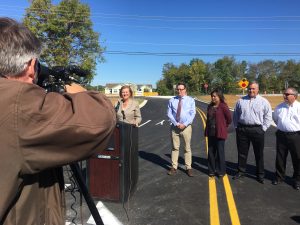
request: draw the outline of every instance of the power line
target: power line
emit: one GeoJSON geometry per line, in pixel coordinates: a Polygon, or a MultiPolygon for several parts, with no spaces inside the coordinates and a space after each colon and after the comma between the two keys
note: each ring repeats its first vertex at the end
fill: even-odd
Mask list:
{"type": "Polygon", "coordinates": [[[127,17],[146,18],[156,18],[165,19],[163,18],[172,19],[288,19],[295,18],[300,19],[300,16],[291,16],[293,15],[285,16],[249,16],[245,17],[237,16],[196,16],[198,17],[192,16],[186,16],[182,17],[174,16],[154,16],[148,15],[148,16],[129,14],[115,14],[99,13],[95,13],[95,15],[117,16],[122,17],[127,17]]]}
{"type": "Polygon", "coordinates": [[[240,44],[193,44],[173,43],[161,43],[141,42],[127,42],[110,41],[106,42],[102,42],[100,43],[113,44],[117,44],[136,45],[141,45],[160,46],[173,46],[192,47],[247,47],[266,46],[300,46],[300,43],[289,43],[291,44],[283,43],[260,43],[240,44]]]}
{"type": "MultiPolygon", "coordinates": [[[[269,22],[300,22],[300,16],[296,15],[282,16],[247,16],[243,17],[239,16],[164,16],[148,15],[126,14],[113,14],[98,12],[94,13],[90,12],[85,15],[90,15],[91,17],[98,18],[96,17],[103,18],[130,19],[143,20],[153,20],[183,22],[210,22],[208,21],[215,22],[260,22],[264,21],[269,22]]],[[[7,8],[11,8],[19,10],[22,10],[23,8],[15,6],[9,5],[1,5],[0,3],[0,8],[5,9],[5,12],[7,12],[7,8]]],[[[69,10],[59,9],[54,9],[53,12],[65,13],[70,11],[69,10]]],[[[39,8],[31,8],[31,11],[36,12],[43,14],[43,11],[39,8]]],[[[81,12],[80,15],[84,15],[85,13],[81,12]]],[[[46,12],[47,15],[47,10],[43,10],[46,12]]]]}
{"type": "MultiPolygon", "coordinates": [[[[116,14],[110,13],[96,12],[92,15],[103,17],[101,16],[120,18],[130,18],[151,19],[160,19],[191,20],[210,20],[214,19],[221,20],[225,19],[225,20],[229,19],[229,20],[233,19],[234,20],[258,20],[256,19],[262,20],[260,19],[267,20],[276,20],[283,21],[287,19],[298,19],[297,22],[300,18],[300,17],[299,15],[293,15],[265,16],[214,16],[165,16],[149,15],[127,14],[120,14],[114,13],[116,14]]],[[[11,5],[6,5],[0,4],[0,8],[5,8],[7,11],[7,8],[11,8],[18,9],[22,10],[24,8],[20,7],[11,5]]],[[[61,9],[57,9],[53,11],[60,12],[70,12],[67,10],[61,9]]],[[[32,8],[31,7],[32,11],[40,12],[42,10],[39,8],[32,8]]]]}
{"type": "MultiPolygon", "coordinates": [[[[270,22],[300,22],[300,16],[249,16],[245,17],[237,16],[224,16],[220,17],[216,16],[197,17],[193,16],[180,17],[176,16],[156,16],[150,15],[146,16],[142,15],[120,14],[97,13],[91,13],[89,10],[84,12],[77,12],[76,9],[73,15],[77,15],[81,17],[85,15],[95,18],[99,17],[102,18],[104,17],[112,19],[132,19],[155,20],[165,20],[175,22],[240,22],[263,22],[261,21],[270,22]]],[[[213,31],[220,30],[220,31],[225,30],[260,30],[273,31],[286,30],[284,31],[300,30],[299,27],[238,27],[188,27],[166,26],[151,26],[141,25],[121,24],[105,23],[94,21],[93,20],[93,24],[97,24],[101,26],[122,27],[127,27],[145,29],[182,30],[209,30],[213,31]]],[[[31,8],[32,11],[41,14],[49,14],[48,10],[42,10],[39,8],[31,8]]],[[[59,9],[55,9],[51,12],[69,13],[69,10],[59,9]]],[[[0,8],[6,8],[5,13],[7,13],[7,7],[15,9],[16,7],[5,5],[0,5],[0,8]]],[[[85,24],[87,21],[71,21],[73,22],[85,24]]],[[[66,22],[70,22],[69,20],[63,20],[66,22]]],[[[11,16],[9,13],[6,15],[11,16]]]]}
{"type": "MultiPolygon", "coordinates": [[[[95,13],[85,14],[97,18],[109,17],[120,19],[132,19],[155,20],[162,20],[187,22],[189,20],[194,20],[200,22],[207,21],[232,22],[232,20],[239,22],[240,21],[244,22],[247,21],[253,22],[259,20],[269,22],[295,21],[296,22],[300,21],[300,16],[263,16],[259,17],[255,16],[245,17],[236,17],[232,16],[220,17],[216,16],[202,17],[196,17],[190,16],[186,17],[170,16],[150,16],[123,14],[115,14],[99,13],[95,13]]],[[[168,56],[222,56],[226,55],[231,56],[299,56],[300,53],[245,53],[205,53],[197,54],[199,53],[167,52],[127,51],[121,51],[104,51],[105,54],[134,55],[145,55],[168,56]]],[[[157,29],[190,30],[259,30],[261,31],[266,30],[270,31],[273,30],[277,31],[282,30],[300,30],[300,27],[183,27],[161,26],[146,26],[103,23],[99,22],[93,22],[93,24],[99,24],[103,26],[130,27],[136,28],[157,29]]],[[[171,46],[179,46],[202,47],[231,47],[274,46],[299,46],[300,44],[285,44],[278,43],[270,44],[272,43],[263,44],[265,43],[243,44],[175,44],[168,43],[164,44],[159,43],[127,42],[108,42],[114,44],[121,44],[144,45],[171,46]]],[[[33,8],[33,12],[37,12],[47,14],[47,11],[43,12],[41,9],[33,8]]],[[[55,11],[62,13],[65,13],[70,11],[60,9],[55,11]]],[[[7,8],[7,5],[0,5],[0,8],[7,8]]],[[[85,23],[84,20],[78,23],[85,23]]],[[[83,12],[80,16],[85,15],[83,12]]],[[[76,9],[74,13],[76,16],[76,9]]],[[[64,20],[69,22],[68,20],[64,20]]]]}
{"type": "Polygon", "coordinates": [[[194,53],[174,52],[156,52],[136,51],[106,51],[102,52],[105,54],[130,55],[149,56],[300,56],[300,52],[290,53],[292,52],[263,52],[235,53],[194,53]]]}
{"type": "MultiPolygon", "coordinates": [[[[131,42],[113,41],[98,41],[102,44],[114,44],[125,45],[123,44],[130,45],[141,45],[160,46],[172,46],[191,47],[254,47],[261,46],[259,47],[266,46],[290,46],[288,47],[295,46],[300,46],[300,43],[259,43],[239,44],[195,44],[175,43],[161,43],[141,42],[131,42]]],[[[58,38],[47,37],[46,40],[58,40],[58,38]]]]}
{"type": "Polygon", "coordinates": [[[117,14],[93,13],[90,17],[97,18],[122,19],[131,20],[141,20],[158,21],[179,22],[265,22],[299,22],[300,20],[300,16],[289,16],[283,17],[279,16],[267,17],[178,17],[156,16],[147,16],[127,15],[117,14]]]}
{"type": "MultiPolygon", "coordinates": [[[[244,30],[242,31],[249,30],[257,30],[264,31],[262,30],[271,31],[278,31],[282,30],[289,31],[300,30],[300,27],[181,27],[161,26],[153,26],[137,25],[117,24],[116,24],[97,22],[92,21],[92,24],[96,24],[101,26],[120,27],[138,28],[145,29],[151,29],[172,30],[203,30],[218,31],[235,30],[244,30]]],[[[89,24],[89,20],[88,22],[84,21],[73,21],[65,19],[60,19],[61,22],[69,22],[81,24],[89,24]]],[[[7,16],[12,16],[9,14],[7,14],[7,16]]],[[[19,19],[22,16],[18,16],[19,19]]]]}
{"type": "Polygon", "coordinates": [[[277,27],[260,27],[262,28],[254,27],[246,27],[248,28],[242,27],[198,27],[180,27],[160,26],[148,26],[132,25],[112,24],[99,23],[95,23],[93,24],[98,24],[103,26],[107,26],[126,27],[140,28],[153,29],[160,29],[167,30],[165,29],[176,30],[269,30],[267,31],[274,30],[300,30],[300,28],[298,27],[281,27],[283,28],[277,27]]]}

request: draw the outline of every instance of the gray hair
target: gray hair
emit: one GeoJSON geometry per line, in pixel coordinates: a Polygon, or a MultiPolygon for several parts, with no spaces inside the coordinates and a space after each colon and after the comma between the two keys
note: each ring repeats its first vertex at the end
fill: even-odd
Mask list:
{"type": "Polygon", "coordinates": [[[254,84],[258,85],[257,86],[259,90],[259,83],[256,81],[250,81],[248,85],[249,86],[254,84]]]}
{"type": "Polygon", "coordinates": [[[0,17],[0,76],[17,76],[24,71],[28,63],[32,59],[37,58],[41,55],[42,46],[41,42],[37,38],[29,29],[22,24],[10,18],[4,17],[0,17]]]}
{"type": "Polygon", "coordinates": [[[291,87],[289,87],[285,89],[285,93],[287,90],[291,90],[297,99],[298,95],[298,92],[295,88],[291,87]]]}

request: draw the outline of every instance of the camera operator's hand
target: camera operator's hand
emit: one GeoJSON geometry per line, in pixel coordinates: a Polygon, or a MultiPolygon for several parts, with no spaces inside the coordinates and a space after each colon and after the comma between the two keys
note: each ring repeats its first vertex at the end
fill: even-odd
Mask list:
{"type": "Polygon", "coordinates": [[[76,93],[86,91],[88,91],[80,85],[75,83],[70,84],[72,85],[65,85],[65,91],[68,93],[76,93]]]}

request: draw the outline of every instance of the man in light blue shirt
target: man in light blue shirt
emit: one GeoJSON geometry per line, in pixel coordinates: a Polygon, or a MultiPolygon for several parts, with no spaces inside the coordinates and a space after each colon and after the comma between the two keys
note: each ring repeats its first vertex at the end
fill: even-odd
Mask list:
{"type": "Polygon", "coordinates": [[[191,177],[193,176],[191,167],[192,161],[191,145],[192,127],[191,125],[195,116],[196,112],[195,107],[195,102],[193,98],[187,95],[186,85],[183,83],[179,83],[176,85],[176,89],[178,92],[178,96],[174,97],[169,100],[168,107],[167,115],[171,122],[171,126],[172,142],[173,146],[171,156],[172,163],[172,167],[168,173],[170,175],[175,175],[177,171],[178,163],[179,152],[180,142],[180,137],[183,137],[185,145],[185,151],[184,156],[187,175],[191,177]]]}
{"type": "Polygon", "coordinates": [[[233,122],[236,129],[236,138],[238,153],[238,170],[237,174],[232,179],[238,179],[244,177],[246,170],[247,158],[249,150],[250,144],[251,142],[253,147],[256,163],[256,173],[257,181],[264,184],[264,156],[263,152],[264,148],[264,135],[266,130],[268,129],[272,122],[272,109],[270,103],[264,98],[258,95],[259,89],[259,85],[255,82],[250,82],[248,89],[248,95],[243,97],[239,99],[235,107],[233,118],[233,122]]]}

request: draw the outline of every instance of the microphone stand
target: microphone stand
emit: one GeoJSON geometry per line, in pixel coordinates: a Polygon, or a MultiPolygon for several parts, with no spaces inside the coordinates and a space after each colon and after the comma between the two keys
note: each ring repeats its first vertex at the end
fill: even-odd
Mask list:
{"type": "Polygon", "coordinates": [[[84,197],[90,211],[93,217],[96,224],[97,225],[104,225],[104,224],[99,213],[93,200],[89,193],[87,188],[84,182],[84,180],[81,172],[78,163],[71,163],[73,164],[69,164],[77,183],[81,192],[84,197]]]}

